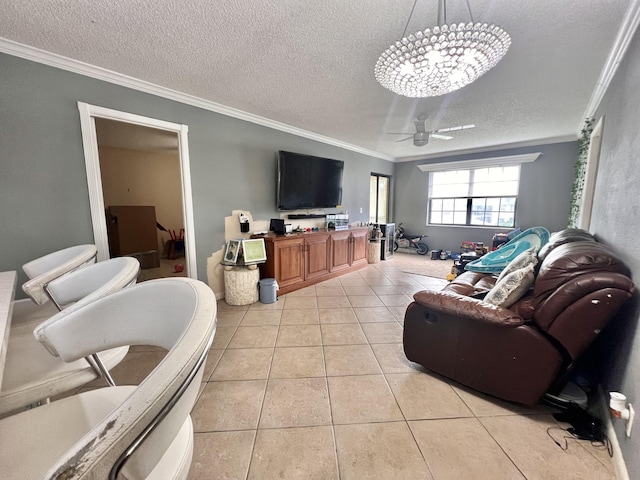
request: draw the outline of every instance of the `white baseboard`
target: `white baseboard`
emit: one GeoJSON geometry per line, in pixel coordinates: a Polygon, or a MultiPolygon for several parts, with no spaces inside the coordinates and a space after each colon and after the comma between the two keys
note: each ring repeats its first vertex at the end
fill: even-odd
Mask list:
{"type": "Polygon", "coordinates": [[[613,454],[613,461],[616,478],[618,480],[630,480],[626,466],[621,451],[620,447],[611,419],[608,407],[608,395],[603,391],[601,386],[598,386],[598,393],[596,407],[605,428],[605,433],[611,443],[613,454]]]}

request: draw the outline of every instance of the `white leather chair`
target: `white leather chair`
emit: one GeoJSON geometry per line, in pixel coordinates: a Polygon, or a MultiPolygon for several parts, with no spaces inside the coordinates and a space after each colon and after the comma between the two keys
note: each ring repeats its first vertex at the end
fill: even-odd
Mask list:
{"type": "MultiPolygon", "coordinates": [[[[109,385],[114,383],[108,372],[124,358],[129,350],[127,346],[106,350],[87,358],[71,363],[66,363],[50,355],[33,336],[33,330],[42,322],[46,320],[38,316],[31,316],[28,320],[22,319],[20,323],[11,328],[9,337],[3,382],[0,391],[0,414],[5,414],[79,387],[103,375],[109,385]]],[[[84,267],[65,274],[49,282],[47,286],[47,294],[56,305],[68,307],[62,311],[73,310],[100,298],[129,286],[135,284],[140,268],[139,261],[130,257],[119,257],[84,267]]]]}
{"type": "Polygon", "coordinates": [[[95,245],[89,244],[85,244],[66,248],[49,254],[24,264],[22,268],[29,280],[22,285],[23,291],[38,305],[44,305],[50,298],[48,291],[48,286],[51,281],[65,274],[83,266],[94,262],[97,255],[97,249],[95,245]]]}
{"type": "Polygon", "coordinates": [[[169,350],[165,357],[140,385],[107,387],[78,394],[0,420],[0,479],[117,479],[186,479],[193,454],[193,430],[190,414],[198,394],[206,359],[216,329],[216,299],[210,288],[202,282],[185,278],[166,278],[142,283],[100,299],[69,312],[64,310],[38,327],[34,334],[51,352],[66,361],[75,361],[104,348],[141,344],[158,346],[169,350]]]}
{"type": "Polygon", "coordinates": [[[62,309],[59,305],[52,302],[48,291],[49,283],[67,273],[91,264],[96,261],[97,249],[95,245],[85,244],[70,247],[51,253],[26,263],[22,267],[29,280],[22,285],[23,291],[28,295],[28,299],[14,301],[13,307],[12,327],[37,319],[47,319],[62,309]]]}

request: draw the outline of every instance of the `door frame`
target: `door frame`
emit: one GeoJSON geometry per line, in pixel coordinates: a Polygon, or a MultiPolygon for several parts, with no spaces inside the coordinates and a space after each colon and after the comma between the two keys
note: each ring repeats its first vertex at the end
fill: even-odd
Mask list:
{"type": "Polygon", "coordinates": [[[98,252],[97,261],[109,259],[109,250],[106,218],[95,122],[95,118],[101,118],[173,132],[178,135],[178,146],[181,177],[183,218],[185,223],[185,255],[187,274],[190,278],[197,279],[197,268],[193,211],[188,142],[188,126],[88,104],[83,102],[78,102],[86,169],[94,239],[98,252]]]}
{"type": "Polygon", "coordinates": [[[604,117],[600,117],[593,129],[590,137],[585,169],[584,181],[577,223],[577,227],[586,230],[590,230],[591,216],[593,207],[601,147],[604,122],[604,117]]]}
{"type": "MultiPolygon", "coordinates": [[[[376,190],[375,197],[376,203],[375,212],[376,222],[373,223],[383,224],[390,223],[391,194],[391,185],[392,175],[388,174],[383,174],[379,173],[371,172],[370,177],[370,184],[372,178],[376,176],[376,190]],[[385,213],[386,211],[385,221],[381,222],[379,219],[379,207],[380,203],[379,192],[380,179],[385,177],[387,181],[386,196],[387,196],[386,200],[385,213]]],[[[371,207],[371,199],[370,197],[369,216],[370,221],[372,216],[371,207]]]]}

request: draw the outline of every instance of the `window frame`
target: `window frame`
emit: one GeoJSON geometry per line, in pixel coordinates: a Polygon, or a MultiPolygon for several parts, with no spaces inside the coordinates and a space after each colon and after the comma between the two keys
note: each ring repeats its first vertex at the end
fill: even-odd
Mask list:
{"type": "MultiPolygon", "coordinates": [[[[432,188],[431,177],[430,173],[441,172],[467,170],[472,171],[477,169],[514,166],[520,166],[525,163],[530,163],[536,161],[542,153],[540,152],[533,152],[524,154],[500,157],[456,161],[425,164],[416,166],[422,171],[429,173],[427,180],[427,212],[426,225],[433,226],[476,228],[514,228],[517,223],[517,210],[518,206],[522,173],[521,167],[518,175],[518,193],[514,195],[480,196],[450,197],[439,197],[433,198],[431,195],[432,188]],[[470,206],[474,198],[501,198],[512,198],[515,197],[513,216],[514,214],[514,227],[509,227],[497,225],[473,225],[471,222],[472,211],[470,211],[470,206]],[[464,224],[454,223],[431,223],[432,200],[442,200],[459,199],[461,198],[467,199],[467,216],[464,224]]],[[[470,188],[474,182],[470,181],[469,184],[470,188]]]]}
{"type": "MultiPolygon", "coordinates": [[[[461,227],[484,228],[500,228],[513,229],[517,223],[516,220],[516,215],[518,203],[518,195],[505,195],[501,196],[481,196],[459,197],[446,197],[428,198],[428,202],[427,211],[428,219],[427,226],[448,226],[461,227]],[[514,200],[514,208],[513,213],[514,221],[512,226],[510,226],[487,224],[480,225],[471,223],[473,215],[473,200],[482,199],[507,199],[512,197],[514,200]],[[463,199],[467,202],[465,214],[466,218],[464,224],[460,223],[432,223],[431,220],[432,202],[435,200],[461,200],[463,199]]],[[[500,209],[496,212],[499,218],[501,211],[500,209]]],[[[456,210],[453,211],[455,215],[456,210]]]]}

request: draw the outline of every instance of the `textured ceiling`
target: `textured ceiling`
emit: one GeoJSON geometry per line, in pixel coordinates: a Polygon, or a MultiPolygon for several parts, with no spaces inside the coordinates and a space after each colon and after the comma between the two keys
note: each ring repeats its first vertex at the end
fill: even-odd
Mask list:
{"type": "MultiPolygon", "coordinates": [[[[108,2],[73,0],[23,1],[0,1],[0,37],[51,52],[255,115],[400,160],[507,145],[576,139],[583,117],[631,1],[622,0],[469,0],[474,20],[498,24],[511,34],[512,44],[504,59],[476,82],[456,92],[432,99],[411,99],[393,94],[379,85],[372,74],[376,59],[389,45],[400,38],[408,22],[407,34],[437,24],[437,1],[419,0],[410,19],[413,0],[329,0],[312,3],[300,0],[188,0],[115,0],[108,2]],[[455,133],[453,141],[433,140],[425,147],[414,147],[411,141],[401,142],[387,132],[414,132],[414,118],[426,113],[428,130],[475,123],[475,129],[455,133]]],[[[448,0],[447,23],[470,20],[465,0],[448,0]]]]}

